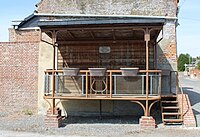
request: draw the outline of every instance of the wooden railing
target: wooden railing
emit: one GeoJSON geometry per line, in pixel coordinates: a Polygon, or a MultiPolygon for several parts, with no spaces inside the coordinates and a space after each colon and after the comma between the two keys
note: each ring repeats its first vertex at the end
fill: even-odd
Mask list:
{"type": "MultiPolygon", "coordinates": [[[[105,82],[107,86],[106,87],[106,93],[104,94],[93,94],[93,91],[91,91],[91,77],[89,71],[90,70],[80,70],[80,75],[77,76],[82,77],[82,85],[84,88],[82,87],[81,92],[82,96],[84,94],[86,98],[93,96],[91,95],[105,96],[108,98],[112,98],[114,93],[114,95],[118,95],[118,93],[116,91],[116,85],[115,80],[114,78],[118,78],[123,77],[121,74],[122,71],[120,70],[108,70],[106,71],[105,80],[107,82],[105,82]],[[114,81],[112,80],[114,79],[114,81]],[[114,86],[113,84],[114,83],[114,86]]],[[[56,96],[54,95],[58,93],[58,90],[55,89],[59,85],[56,85],[57,79],[57,77],[65,77],[63,74],[63,70],[46,70],[45,73],[45,77],[49,77],[48,81],[45,81],[45,95],[49,95],[56,96]],[[54,84],[53,82],[54,80],[54,84]],[[53,89],[50,89],[51,88],[53,89]]],[[[149,74],[150,80],[150,86],[148,83],[149,90],[151,91],[149,95],[150,96],[153,94],[151,93],[153,89],[151,88],[156,84],[153,84],[152,79],[152,77],[154,77],[158,79],[156,85],[158,86],[156,90],[157,90],[156,95],[160,95],[161,93],[161,70],[139,70],[138,75],[134,77],[139,77],[144,80],[142,85],[144,89],[142,93],[139,95],[145,95],[145,90],[144,86],[145,86],[144,77],[146,77],[146,73],[148,72],[149,74]]]]}
{"type": "Polygon", "coordinates": [[[179,76],[177,71],[177,77],[178,85],[180,86],[181,98],[181,118],[183,121],[183,108],[184,110],[183,106],[183,102],[184,96],[182,86],[179,81],[179,76]]]}
{"type": "Polygon", "coordinates": [[[179,107],[181,105],[181,119],[183,119],[183,114],[184,116],[183,112],[183,108],[184,110],[183,105],[184,93],[183,92],[182,85],[180,83],[179,79],[179,75],[177,71],[172,71],[176,73],[176,95],[178,100],[178,95],[181,94],[181,104],[180,103],[179,101],[179,107]]]}

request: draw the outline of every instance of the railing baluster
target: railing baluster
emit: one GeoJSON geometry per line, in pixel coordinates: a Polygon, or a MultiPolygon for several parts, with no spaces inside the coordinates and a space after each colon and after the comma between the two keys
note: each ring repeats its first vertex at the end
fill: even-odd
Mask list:
{"type": "Polygon", "coordinates": [[[152,78],[152,74],[150,77],[150,94],[152,94],[152,88],[153,84],[152,81],[153,83],[152,78]]]}
{"type": "Polygon", "coordinates": [[[144,75],[142,75],[142,95],[144,95],[144,75]]]}
{"type": "Polygon", "coordinates": [[[114,92],[115,96],[117,93],[116,89],[117,89],[116,85],[117,87],[117,82],[116,75],[114,75],[114,92]]]}

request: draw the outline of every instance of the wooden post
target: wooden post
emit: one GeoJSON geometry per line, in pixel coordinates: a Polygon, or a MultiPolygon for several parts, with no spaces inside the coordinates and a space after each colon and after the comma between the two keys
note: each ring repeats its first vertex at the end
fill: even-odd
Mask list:
{"type": "Polygon", "coordinates": [[[54,30],[52,34],[52,38],[53,48],[53,70],[52,74],[53,78],[52,83],[52,113],[54,116],[55,112],[55,97],[54,99],[55,93],[55,60],[56,62],[55,58],[56,52],[55,46],[56,40],[56,31],[54,30]]]}
{"type": "Polygon", "coordinates": [[[108,97],[108,74],[106,72],[106,97],[108,97]]]}
{"type": "Polygon", "coordinates": [[[112,71],[110,71],[110,98],[112,98],[112,71]]]}
{"type": "Polygon", "coordinates": [[[88,72],[86,72],[86,98],[88,98],[88,72]]]}
{"type": "Polygon", "coordinates": [[[91,89],[92,83],[92,76],[90,74],[90,97],[92,97],[92,87],[91,89]]]}
{"type": "Polygon", "coordinates": [[[149,110],[148,112],[149,108],[148,106],[149,104],[148,99],[149,93],[148,93],[149,91],[148,87],[149,89],[149,48],[150,34],[148,29],[147,27],[145,33],[144,37],[146,44],[146,105],[145,116],[149,116],[149,110]]]}

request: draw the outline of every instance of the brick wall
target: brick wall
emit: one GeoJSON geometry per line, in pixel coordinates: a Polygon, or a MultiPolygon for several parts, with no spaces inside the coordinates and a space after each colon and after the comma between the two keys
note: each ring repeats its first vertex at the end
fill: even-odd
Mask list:
{"type": "Polygon", "coordinates": [[[200,78],[200,70],[196,69],[192,69],[191,72],[191,74],[190,74],[192,78],[196,78],[194,77],[200,78]]]}
{"type": "Polygon", "coordinates": [[[177,4],[177,0],[40,0],[42,1],[37,4],[38,9],[36,10],[40,13],[59,13],[64,14],[62,13],[69,14],[85,14],[116,15],[144,15],[165,16],[176,16],[177,4]]]}
{"type": "MultiPolygon", "coordinates": [[[[187,94],[184,94],[183,97],[183,122],[186,127],[196,127],[195,117],[194,116],[190,102],[189,98],[187,94]]],[[[182,103],[182,95],[178,95],[178,100],[180,103],[181,105],[182,103]]]]}
{"type": "Polygon", "coordinates": [[[177,54],[176,37],[176,21],[172,20],[166,20],[166,22],[164,26],[163,27],[163,34],[161,42],[158,43],[157,50],[157,60],[158,68],[161,69],[177,70],[177,54]]]}
{"type": "Polygon", "coordinates": [[[40,41],[40,31],[38,29],[30,30],[16,30],[12,28],[9,28],[9,42],[36,42],[40,41]]]}
{"type": "Polygon", "coordinates": [[[39,47],[39,43],[37,42],[0,42],[0,112],[20,112],[28,110],[32,111],[33,113],[37,112],[37,105],[38,91],[37,87],[38,81],[38,61],[39,47]]]}

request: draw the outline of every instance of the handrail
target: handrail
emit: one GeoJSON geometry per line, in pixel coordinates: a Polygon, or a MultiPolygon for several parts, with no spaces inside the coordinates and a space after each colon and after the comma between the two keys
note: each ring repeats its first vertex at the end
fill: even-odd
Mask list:
{"type": "Polygon", "coordinates": [[[176,80],[177,78],[176,84],[177,88],[180,87],[180,90],[176,89],[176,94],[178,97],[178,91],[182,92],[181,93],[181,118],[183,121],[183,98],[184,96],[182,86],[180,83],[179,78],[178,72],[176,70],[177,75],[176,73],[176,80]]]}
{"type": "MultiPolygon", "coordinates": [[[[122,70],[106,70],[106,76],[105,74],[106,80],[106,84],[110,84],[109,89],[106,88],[106,96],[110,98],[112,98],[113,94],[113,80],[112,78],[114,74],[115,76],[115,73],[122,73],[122,70]],[[107,89],[110,91],[108,95],[107,89]]],[[[85,90],[86,98],[90,97],[92,96],[91,85],[91,77],[89,73],[91,72],[88,70],[81,70],[78,72],[82,75],[76,75],[79,76],[85,76],[86,78],[85,86],[85,90]],[[90,88],[87,87],[91,86],[90,87],[90,88]]],[[[57,73],[62,73],[65,71],[63,70],[57,70],[47,69],[45,72],[44,70],[45,74],[52,75],[54,80],[54,76],[57,75],[59,74],[57,73]]],[[[163,71],[160,70],[138,70],[139,73],[156,73],[156,75],[160,76],[161,76],[161,72],[163,71]],[[159,72],[159,75],[158,74],[159,72]]],[[[53,95],[51,96],[54,96],[55,92],[56,91],[52,92],[53,95]]],[[[160,95],[160,90],[158,90],[158,94],[160,95]]],[[[141,74],[143,75],[139,75],[137,76],[142,76],[142,77],[145,75],[141,74]]],[[[51,87],[54,89],[55,89],[55,87],[51,87]]],[[[161,78],[159,81],[161,82],[161,78]]],[[[53,82],[55,83],[55,79],[53,82]]],[[[66,75],[61,75],[64,76],[66,75]]],[[[146,93],[148,93],[147,91],[146,93]]]]}
{"type": "MultiPolygon", "coordinates": [[[[163,71],[159,70],[139,70],[140,73],[150,72],[151,73],[160,73],[163,71]]],[[[62,70],[56,70],[48,69],[43,72],[48,73],[53,73],[54,72],[61,73],[64,71],[62,70]]],[[[111,72],[114,73],[119,73],[123,71],[119,70],[108,70],[105,72],[109,73],[111,72]]],[[[80,70],[80,73],[84,73],[89,72],[89,70],[80,70]]]]}

